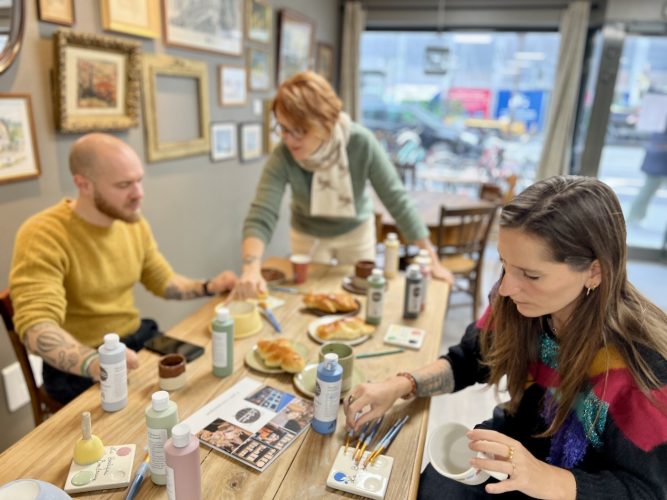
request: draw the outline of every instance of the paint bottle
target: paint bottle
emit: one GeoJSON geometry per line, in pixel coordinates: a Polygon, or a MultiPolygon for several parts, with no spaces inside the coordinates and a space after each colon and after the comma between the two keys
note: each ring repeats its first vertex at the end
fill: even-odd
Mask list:
{"type": "Polygon", "coordinates": [[[385,287],[386,282],[381,269],[373,269],[372,274],[368,277],[366,309],[366,323],[373,325],[380,325],[382,318],[385,287]]]}
{"type": "Polygon", "coordinates": [[[420,271],[422,273],[423,281],[422,298],[420,311],[424,311],[426,304],[428,290],[431,279],[432,272],[431,267],[431,259],[429,254],[426,249],[421,249],[418,255],[415,260],[415,264],[419,265],[420,271]]]}
{"type": "Polygon", "coordinates": [[[212,350],[213,374],[218,377],[224,377],[228,376],[233,372],[234,358],[233,352],[234,330],[234,322],[227,308],[218,308],[214,319],[211,324],[212,336],[212,350]]]}
{"type": "Polygon", "coordinates": [[[152,394],[151,403],[145,410],[150,461],[151,478],[154,483],[158,485],[165,485],[167,480],[166,471],[165,454],[164,447],[168,438],[171,437],[171,430],[178,422],[178,411],[176,403],[170,400],[168,391],[157,391],[152,394]]]}
{"type": "Polygon", "coordinates": [[[336,428],[337,417],[339,408],[343,369],[338,362],[338,355],[335,353],[326,353],[324,359],[317,367],[317,375],[314,402],[314,415],[311,425],[314,431],[325,435],[332,434],[336,428]]]}
{"type": "Polygon", "coordinates": [[[167,493],[169,500],[201,500],[201,476],[199,446],[199,440],[192,435],[189,424],[181,423],[173,427],[170,438],[165,445],[167,480],[167,493]]]}
{"type": "Polygon", "coordinates": [[[118,334],[114,333],[109,333],[104,336],[104,342],[99,348],[101,400],[101,406],[104,411],[113,412],[126,408],[128,401],[126,346],[120,340],[118,334]]]}
{"type": "Polygon", "coordinates": [[[391,232],[387,236],[384,242],[385,249],[384,258],[384,276],[388,279],[392,279],[397,275],[399,266],[399,242],[397,233],[391,232]]]}
{"type": "Polygon", "coordinates": [[[403,319],[414,319],[418,317],[421,308],[423,284],[423,278],[418,264],[410,264],[406,271],[406,278],[404,296],[404,304],[403,319]]]}

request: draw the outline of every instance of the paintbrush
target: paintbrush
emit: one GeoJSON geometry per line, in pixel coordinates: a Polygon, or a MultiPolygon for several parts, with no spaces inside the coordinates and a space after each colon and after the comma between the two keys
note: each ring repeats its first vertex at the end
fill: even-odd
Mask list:
{"type": "Polygon", "coordinates": [[[387,438],[384,446],[381,446],[377,453],[371,459],[371,463],[372,465],[377,458],[384,450],[388,449],[391,444],[397,435],[406,423],[408,416],[406,415],[401,422],[393,431],[387,438]]]}

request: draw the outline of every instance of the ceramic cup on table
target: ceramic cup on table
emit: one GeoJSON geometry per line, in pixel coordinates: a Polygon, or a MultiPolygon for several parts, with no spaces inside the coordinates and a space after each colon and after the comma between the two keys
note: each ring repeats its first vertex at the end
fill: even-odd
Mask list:
{"type": "Polygon", "coordinates": [[[220,308],[227,308],[234,321],[234,338],[237,339],[247,337],[257,333],[262,329],[262,322],[259,310],[256,303],[243,301],[232,301],[228,303],[221,303],[216,306],[216,311],[220,308]]]}
{"type": "Polygon", "coordinates": [[[289,258],[292,264],[293,272],[293,277],[294,283],[299,284],[305,283],[307,281],[308,273],[308,268],[312,258],[308,255],[302,254],[294,254],[289,258]]]}
{"type": "Polygon", "coordinates": [[[338,362],[341,366],[343,370],[341,388],[341,392],[346,392],[351,388],[352,382],[354,355],[352,347],[347,344],[336,342],[330,342],[323,344],[319,351],[319,361],[320,363],[324,361],[324,356],[328,353],[334,353],[338,355],[338,362]]]}
{"type": "Polygon", "coordinates": [[[186,382],[186,358],[182,354],[174,353],[161,357],[158,364],[159,378],[159,387],[164,390],[171,392],[182,388],[186,382]]]}
{"type": "Polygon", "coordinates": [[[436,428],[430,436],[428,446],[428,452],[431,464],[437,472],[446,477],[468,485],[475,485],[483,483],[491,477],[501,480],[507,479],[507,474],[480,469],[476,469],[470,466],[470,460],[475,457],[486,458],[486,454],[472,450],[468,446],[469,440],[466,434],[469,430],[465,425],[458,423],[446,423],[436,428]]]}
{"type": "Polygon", "coordinates": [[[375,261],[371,260],[360,260],[355,263],[355,267],[354,276],[352,281],[355,287],[359,289],[367,289],[367,281],[368,277],[372,274],[372,270],[376,267],[375,261]]]}

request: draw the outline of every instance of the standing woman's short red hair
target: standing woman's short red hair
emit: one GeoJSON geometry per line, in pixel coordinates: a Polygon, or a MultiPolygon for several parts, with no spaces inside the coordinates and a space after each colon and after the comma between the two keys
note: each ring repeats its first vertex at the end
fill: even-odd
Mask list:
{"type": "Polygon", "coordinates": [[[329,138],[337,121],[342,108],[342,102],[326,79],[313,71],[304,71],[296,74],[281,84],[271,106],[274,113],[279,112],[284,119],[288,121],[290,126],[296,130],[306,133],[313,129],[323,132],[329,138]]]}

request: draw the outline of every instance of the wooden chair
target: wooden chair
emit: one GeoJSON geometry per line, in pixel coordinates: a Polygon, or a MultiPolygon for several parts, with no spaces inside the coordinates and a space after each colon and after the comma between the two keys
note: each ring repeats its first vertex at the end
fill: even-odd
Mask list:
{"type": "Polygon", "coordinates": [[[30,396],[33,416],[35,423],[35,427],[39,425],[49,417],[60,409],[62,405],[50,397],[43,386],[37,387],[30,363],[27,350],[14,328],[13,319],[13,308],[8,288],[0,292],[0,312],[17,359],[20,365],[30,396]]]}
{"type": "Polygon", "coordinates": [[[438,254],[441,264],[453,273],[456,281],[452,291],[462,291],[472,296],[473,300],[472,308],[473,320],[477,319],[481,280],[481,275],[484,253],[489,234],[498,206],[466,209],[451,209],[441,206],[439,224],[436,241],[438,254]],[[464,286],[459,285],[460,281],[464,281],[464,286]]]}
{"type": "Polygon", "coordinates": [[[495,203],[500,203],[503,199],[503,193],[501,187],[496,184],[490,183],[484,183],[480,185],[479,199],[483,200],[488,201],[495,203]]]}

